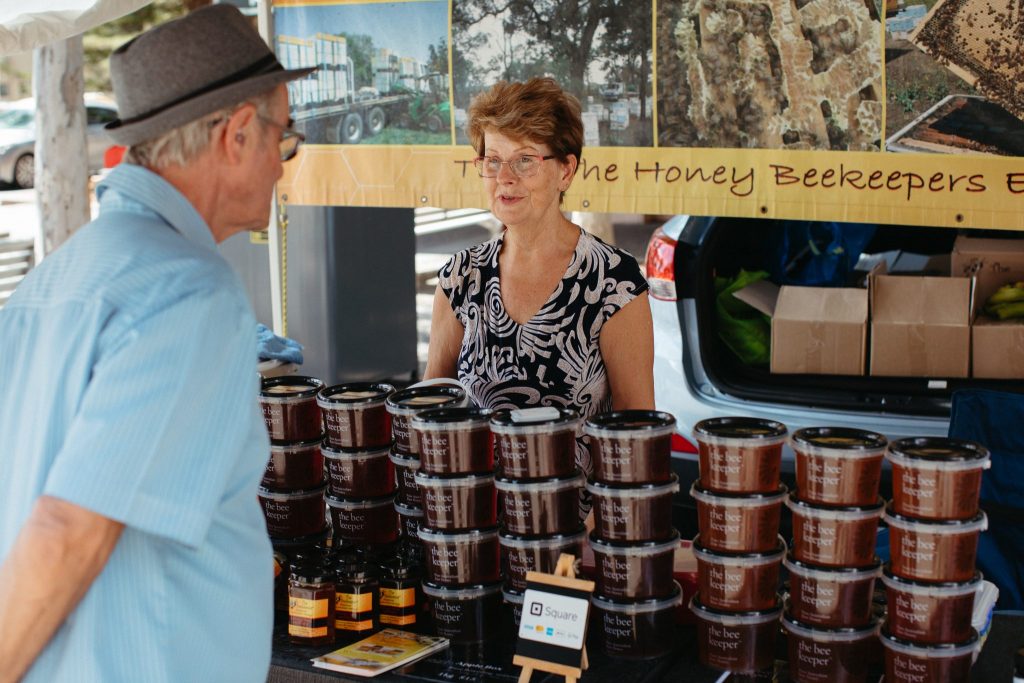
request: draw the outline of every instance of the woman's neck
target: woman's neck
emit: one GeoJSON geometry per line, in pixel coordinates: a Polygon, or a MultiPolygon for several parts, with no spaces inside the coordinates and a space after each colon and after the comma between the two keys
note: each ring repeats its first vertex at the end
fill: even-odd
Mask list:
{"type": "Polygon", "coordinates": [[[506,253],[510,251],[519,255],[527,256],[540,252],[546,252],[563,247],[575,248],[579,233],[579,228],[563,216],[560,211],[548,221],[526,225],[506,226],[503,242],[503,249],[506,253]]]}

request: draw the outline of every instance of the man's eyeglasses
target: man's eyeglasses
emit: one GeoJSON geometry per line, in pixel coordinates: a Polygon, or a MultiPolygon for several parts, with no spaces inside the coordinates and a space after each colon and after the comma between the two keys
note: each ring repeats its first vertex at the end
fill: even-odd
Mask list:
{"type": "Polygon", "coordinates": [[[536,175],[539,171],[542,162],[556,157],[552,155],[542,156],[538,155],[520,155],[510,161],[504,161],[497,157],[489,156],[477,157],[473,162],[481,177],[490,178],[497,177],[503,165],[507,164],[512,172],[519,178],[526,178],[536,175]]]}
{"type": "Polygon", "coordinates": [[[305,141],[305,135],[291,128],[292,122],[290,118],[288,125],[283,125],[263,115],[257,113],[257,117],[266,124],[281,130],[281,138],[279,142],[280,157],[282,162],[287,162],[296,156],[300,144],[305,141]]]}

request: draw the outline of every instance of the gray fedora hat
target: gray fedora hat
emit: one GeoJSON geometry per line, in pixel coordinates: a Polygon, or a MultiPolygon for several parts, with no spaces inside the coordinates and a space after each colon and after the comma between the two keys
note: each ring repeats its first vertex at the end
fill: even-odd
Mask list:
{"type": "Polygon", "coordinates": [[[258,33],[253,30],[244,16],[234,6],[219,4],[196,10],[181,18],[154,27],[118,48],[110,57],[110,72],[120,118],[105,127],[116,143],[124,145],[139,144],[215,111],[236,104],[270,90],[279,84],[309,75],[315,68],[285,70],[258,33]]]}

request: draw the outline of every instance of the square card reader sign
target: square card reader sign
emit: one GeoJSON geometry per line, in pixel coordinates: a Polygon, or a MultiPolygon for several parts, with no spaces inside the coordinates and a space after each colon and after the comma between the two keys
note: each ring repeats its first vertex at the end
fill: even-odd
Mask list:
{"type": "Polygon", "coordinates": [[[525,591],[519,633],[520,639],[569,650],[582,650],[585,642],[586,629],[590,603],[589,599],[578,597],[579,591],[552,592],[558,589],[552,586],[544,586],[543,590],[529,588],[525,591]]]}

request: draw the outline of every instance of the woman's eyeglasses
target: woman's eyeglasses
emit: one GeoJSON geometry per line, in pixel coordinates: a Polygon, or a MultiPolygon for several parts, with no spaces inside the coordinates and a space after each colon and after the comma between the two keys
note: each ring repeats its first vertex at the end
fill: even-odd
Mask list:
{"type": "Polygon", "coordinates": [[[530,177],[537,174],[543,161],[556,158],[552,155],[543,156],[537,155],[519,155],[515,159],[504,161],[497,157],[489,156],[477,157],[473,162],[481,177],[490,178],[497,177],[503,165],[507,164],[509,168],[517,177],[522,178],[530,177]]]}

